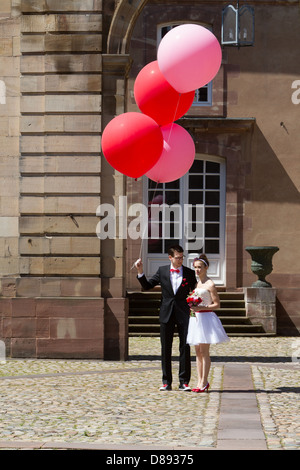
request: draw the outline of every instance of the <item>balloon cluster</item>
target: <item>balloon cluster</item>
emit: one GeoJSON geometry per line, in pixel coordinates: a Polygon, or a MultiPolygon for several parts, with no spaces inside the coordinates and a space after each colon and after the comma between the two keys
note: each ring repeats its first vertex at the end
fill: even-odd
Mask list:
{"type": "Polygon", "coordinates": [[[192,165],[195,155],[195,147],[192,137],[185,129],[174,122],[185,114],[193,103],[195,91],[210,82],[215,76],[220,68],[222,56],[220,44],[216,38],[208,29],[196,24],[184,24],[171,29],[163,38],[158,48],[157,60],[150,63],[142,69],[136,78],[134,86],[134,94],[136,102],[141,112],[128,112],[115,117],[105,128],[102,137],[102,150],[105,157],[112,167],[130,177],[137,178],[145,174],[152,180],[160,183],[173,181],[184,175],[192,165]]]}

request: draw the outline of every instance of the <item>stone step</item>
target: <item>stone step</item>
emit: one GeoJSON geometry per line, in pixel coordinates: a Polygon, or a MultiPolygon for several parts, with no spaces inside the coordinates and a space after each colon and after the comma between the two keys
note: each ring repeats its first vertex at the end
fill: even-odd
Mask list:
{"type": "MultiPolygon", "coordinates": [[[[161,297],[161,289],[157,287],[149,291],[143,291],[141,290],[137,291],[133,290],[131,291],[127,291],[127,297],[131,299],[131,298],[135,299],[148,297],[151,298],[155,298],[160,299],[161,297]]],[[[244,295],[243,291],[228,291],[222,290],[218,286],[217,289],[220,299],[239,299],[243,300],[244,299],[244,295]]]]}
{"type": "MultiPolygon", "coordinates": [[[[261,325],[253,325],[250,323],[241,324],[231,323],[233,324],[228,323],[228,324],[223,325],[226,332],[238,332],[242,333],[246,331],[251,332],[257,332],[255,333],[263,332],[261,325]]],[[[159,323],[141,323],[133,324],[133,322],[130,326],[130,332],[132,333],[147,332],[149,329],[153,332],[159,332],[160,328],[159,323]]]]}
{"type": "MultiPolygon", "coordinates": [[[[159,322],[159,312],[161,300],[161,293],[159,287],[154,290],[145,292],[141,291],[128,292],[127,296],[129,299],[129,316],[128,320],[129,328],[129,336],[159,336],[160,325],[159,322]]],[[[216,312],[222,323],[227,334],[233,336],[242,336],[266,335],[263,328],[260,324],[252,324],[249,318],[247,317],[244,297],[244,293],[240,291],[227,291],[223,287],[218,289],[220,300],[220,308],[216,312]]]]}
{"type": "MultiPolygon", "coordinates": [[[[154,315],[150,316],[144,316],[141,315],[137,316],[130,316],[130,325],[158,325],[159,327],[158,318],[158,317],[154,315]]],[[[250,319],[246,317],[226,316],[228,317],[220,317],[220,319],[223,325],[227,325],[231,324],[236,325],[240,325],[244,324],[247,325],[251,325],[250,319]]]]}
{"type": "MultiPolygon", "coordinates": [[[[226,332],[229,338],[230,337],[273,337],[277,335],[275,333],[257,332],[249,331],[239,332],[234,331],[233,333],[229,332],[226,332]]],[[[159,337],[161,333],[157,332],[145,332],[133,333],[129,332],[129,337],[159,337]]],[[[175,332],[174,336],[178,336],[176,332],[175,332]]]]}
{"type": "MultiPolygon", "coordinates": [[[[159,306],[154,305],[150,307],[148,303],[146,308],[142,306],[140,307],[133,306],[135,307],[130,306],[129,318],[140,317],[148,317],[150,318],[159,316],[159,306]]],[[[215,311],[219,317],[222,317],[230,315],[233,317],[242,317],[246,315],[246,308],[236,308],[232,307],[230,308],[221,308],[215,311]]]]}

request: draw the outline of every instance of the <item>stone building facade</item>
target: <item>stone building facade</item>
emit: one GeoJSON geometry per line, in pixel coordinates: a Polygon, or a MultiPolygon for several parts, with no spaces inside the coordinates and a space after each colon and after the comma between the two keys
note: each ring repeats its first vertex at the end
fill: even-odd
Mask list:
{"type": "MultiPolygon", "coordinates": [[[[146,267],[148,275],[165,257],[164,248],[152,249],[148,243],[123,237],[99,239],[96,232],[100,217],[97,210],[101,204],[113,204],[119,217],[120,202],[148,204],[151,191],[145,177],[133,180],[115,171],[101,154],[101,132],[112,118],[126,111],[138,111],[133,94],[135,77],[144,65],[156,59],[158,38],[163,27],[192,22],[207,26],[220,41],[223,8],[228,2],[216,0],[189,1],[169,0],[1,0],[0,11],[0,338],[5,341],[7,353],[13,357],[46,357],[126,359],[128,354],[128,306],[127,291],[139,288],[131,265],[141,253],[149,261],[146,267]]],[[[270,279],[277,295],[277,334],[299,335],[300,319],[300,260],[298,256],[299,210],[300,87],[299,50],[297,46],[300,30],[298,1],[248,0],[255,13],[255,43],[249,47],[222,47],[222,65],[210,88],[210,98],[195,104],[180,122],[192,135],[196,147],[197,175],[219,178],[211,178],[213,192],[219,191],[219,216],[208,225],[207,250],[217,283],[231,290],[247,287],[255,280],[250,268],[251,260],[244,248],[249,245],[277,245],[280,249],[274,257],[270,279]]],[[[193,188],[187,178],[176,188],[161,187],[159,194],[178,193],[181,203],[193,188]]]]}

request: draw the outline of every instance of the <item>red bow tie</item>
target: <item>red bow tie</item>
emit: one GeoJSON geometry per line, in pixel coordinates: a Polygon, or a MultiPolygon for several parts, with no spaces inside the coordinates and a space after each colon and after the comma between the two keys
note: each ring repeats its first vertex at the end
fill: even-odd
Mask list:
{"type": "Polygon", "coordinates": [[[180,273],[180,270],[178,269],[170,269],[170,272],[175,272],[180,273]]]}

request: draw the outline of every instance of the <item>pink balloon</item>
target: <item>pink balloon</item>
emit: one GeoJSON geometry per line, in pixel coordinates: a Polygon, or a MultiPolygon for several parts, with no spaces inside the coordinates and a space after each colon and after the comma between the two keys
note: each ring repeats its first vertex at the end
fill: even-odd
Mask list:
{"type": "Polygon", "coordinates": [[[146,174],[147,177],[154,181],[161,183],[171,182],[183,176],[190,168],[194,162],[195,152],[195,147],[193,139],[187,131],[182,127],[174,123],[161,127],[164,140],[163,149],[162,153],[158,161],[146,174]]]}
{"type": "Polygon", "coordinates": [[[216,37],[206,28],[202,26],[194,24],[184,24],[176,27],[170,30],[163,38],[159,45],[158,49],[157,58],[159,67],[162,73],[171,86],[180,93],[185,93],[202,87],[210,82],[215,76],[220,68],[222,57],[222,53],[220,45],[216,37]]]}

